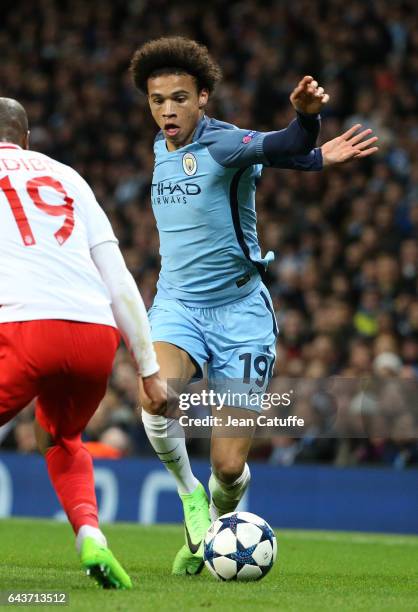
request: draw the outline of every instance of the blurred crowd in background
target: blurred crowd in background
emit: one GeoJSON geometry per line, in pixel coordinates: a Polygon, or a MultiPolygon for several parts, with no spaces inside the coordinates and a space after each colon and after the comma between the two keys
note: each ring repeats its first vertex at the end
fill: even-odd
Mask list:
{"type": "MultiPolygon", "coordinates": [[[[371,158],[316,173],[265,170],[257,191],[258,229],[263,252],[274,250],[277,258],[267,272],[280,330],[275,376],[312,379],[332,377],[418,380],[418,9],[414,0],[294,0],[187,3],[170,0],[69,0],[3,1],[0,28],[0,95],[14,97],[25,105],[31,122],[31,146],[77,169],[88,181],[111,220],[128,264],[148,308],[152,303],[159,271],[158,238],[150,202],[150,184],[153,167],[153,142],[156,132],[144,98],[133,89],[128,69],[133,50],[152,37],[181,34],[204,42],[223,69],[224,78],[211,102],[208,114],[245,128],[268,131],[284,127],[294,117],[288,95],[302,75],[313,74],[332,96],[323,114],[321,142],[334,138],[356,122],[372,128],[379,137],[380,152],[371,158]]],[[[304,408],[309,424],[302,439],[279,436],[255,443],[254,457],[286,466],[300,461],[320,461],[344,465],[375,463],[403,466],[418,462],[417,422],[406,410],[400,410],[394,397],[391,431],[341,440],[319,436],[314,425],[319,408],[308,400],[304,408]]],[[[151,452],[138,418],[136,376],[128,353],[119,349],[109,390],[86,433],[93,454],[117,457],[151,452]]],[[[31,453],[35,447],[32,424],[33,408],[29,407],[0,441],[1,446],[31,453]]],[[[192,453],[206,452],[207,442],[191,442],[192,453]]],[[[354,428],[359,409],[353,401],[350,409],[354,428]]]]}

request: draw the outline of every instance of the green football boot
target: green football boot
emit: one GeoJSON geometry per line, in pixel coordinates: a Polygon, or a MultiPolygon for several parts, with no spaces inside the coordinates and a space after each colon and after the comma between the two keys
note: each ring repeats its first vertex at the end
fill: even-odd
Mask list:
{"type": "Polygon", "coordinates": [[[200,573],[204,567],[204,562],[202,557],[197,557],[192,554],[189,549],[188,545],[183,545],[176,555],[173,563],[172,570],[172,575],[196,575],[200,573]]]}
{"type": "Polygon", "coordinates": [[[209,501],[203,486],[200,482],[192,494],[188,494],[180,495],[183,505],[184,515],[185,519],[184,523],[185,539],[186,542],[177,553],[173,563],[172,572],[175,575],[195,575],[200,573],[204,567],[203,554],[203,541],[207,531],[211,524],[209,512],[209,501]]]}
{"type": "Polygon", "coordinates": [[[132,584],[131,579],[109,549],[101,545],[94,539],[90,537],[86,537],[83,541],[80,554],[82,567],[86,572],[86,574],[95,580],[99,586],[105,589],[132,589],[132,584]]]}

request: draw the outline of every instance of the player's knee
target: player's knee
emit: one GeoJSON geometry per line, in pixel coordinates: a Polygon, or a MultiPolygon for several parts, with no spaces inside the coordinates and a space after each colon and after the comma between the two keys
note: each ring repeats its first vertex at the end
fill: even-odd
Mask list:
{"type": "Polygon", "coordinates": [[[212,458],[212,469],[215,475],[220,481],[228,484],[232,483],[240,477],[245,467],[245,460],[240,457],[224,457],[222,458],[212,458]]]}

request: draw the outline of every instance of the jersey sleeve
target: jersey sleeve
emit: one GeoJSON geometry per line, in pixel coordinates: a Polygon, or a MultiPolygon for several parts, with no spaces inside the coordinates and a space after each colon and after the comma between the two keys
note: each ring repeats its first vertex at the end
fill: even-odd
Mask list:
{"type": "Polygon", "coordinates": [[[231,168],[243,168],[248,167],[254,164],[264,164],[268,165],[268,160],[264,154],[263,145],[263,141],[266,133],[241,129],[223,129],[211,133],[206,139],[207,141],[206,145],[210,154],[217,163],[224,167],[231,168]]]}
{"type": "Polygon", "coordinates": [[[273,167],[284,169],[289,169],[303,171],[319,171],[323,169],[323,161],[321,148],[315,148],[306,155],[301,155],[284,158],[281,160],[277,160],[273,167]]]}
{"type": "Polygon", "coordinates": [[[285,160],[298,155],[308,155],[314,147],[318,136],[320,124],[319,116],[310,117],[299,114],[285,129],[273,132],[261,132],[238,129],[228,130],[218,130],[210,132],[204,139],[209,152],[216,162],[225,167],[238,168],[248,167],[254,164],[262,164],[266,166],[281,167],[285,160]]]}
{"type": "Polygon", "coordinates": [[[106,242],[119,242],[115,235],[113,229],[107,216],[97,201],[92,190],[85,180],[78,175],[78,184],[82,199],[82,203],[83,213],[86,223],[89,247],[91,249],[100,244],[106,242]]]}

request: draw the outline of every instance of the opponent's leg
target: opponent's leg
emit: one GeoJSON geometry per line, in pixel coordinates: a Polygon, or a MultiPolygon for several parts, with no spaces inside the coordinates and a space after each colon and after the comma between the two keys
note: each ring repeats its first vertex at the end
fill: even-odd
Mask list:
{"type": "Polygon", "coordinates": [[[76,535],[76,546],[80,556],[83,569],[104,588],[131,588],[132,584],[129,577],[107,547],[106,539],[99,527],[92,458],[81,442],[81,433],[92,416],[104,395],[118,341],[116,331],[104,326],[73,324],[71,328],[71,341],[65,352],[67,361],[71,366],[71,373],[61,373],[48,376],[43,380],[36,408],[36,420],[35,430],[39,449],[44,454],[51,482],[76,535]]]}
{"type": "Polygon", "coordinates": [[[86,532],[92,535],[95,529],[99,543],[106,544],[106,540],[99,530],[97,504],[95,490],[92,459],[86,448],[82,445],[80,435],[70,439],[60,438],[56,439],[43,429],[37,420],[34,427],[39,450],[44,454],[50,479],[59,500],[77,537],[82,527],[92,527],[86,532]]]}
{"type": "Polygon", "coordinates": [[[76,547],[80,557],[83,569],[103,588],[117,588],[128,589],[133,586],[128,575],[107,547],[107,541],[99,526],[92,459],[86,448],[81,443],[81,438],[66,440],[54,440],[36,421],[35,428],[39,449],[44,452],[51,483],[76,535],[76,547]]]}
{"type": "Polygon", "coordinates": [[[17,322],[19,323],[4,323],[0,325],[0,427],[12,420],[21,410],[31,402],[38,392],[38,385],[32,364],[28,364],[26,356],[23,347],[23,331],[28,323],[17,322]]]}
{"type": "MultiPolygon", "coordinates": [[[[184,432],[177,420],[160,415],[150,414],[150,402],[141,388],[140,391],[140,400],[143,408],[142,413],[143,424],[149,440],[161,461],[174,477],[183,506],[185,521],[185,544],[178,552],[174,561],[172,570],[175,575],[194,574],[200,572],[203,567],[203,538],[210,524],[208,501],[204,488],[194,476],[191,468],[186,446],[184,432]]],[[[186,384],[195,375],[196,368],[188,353],[176,346],[166,342],[155,342],[154,344],[160,368],[160,375],[163,380],[171,380],[182,381],[186,384]]]]}
{"type": "MultiPolygon", "coordinates": [[[[210,507],[210,513],[212,521],[216,520],[219,516],[234,511],[249,485],[251,476],[249,467],[246,462],[251,445],[254,429],[253,427],[246,427],[237,432],[237,437],[225,437],[225,429],[221,426],[213,428],[211,443],[211,455],[212,473],[208,483],[211,496],[210,507]]],[[[237,409],[225,408],[221,412],[224,418],[237,416],[237,409]]],[[[248,410],[245,415],[248,419],[248,410]]]]}

